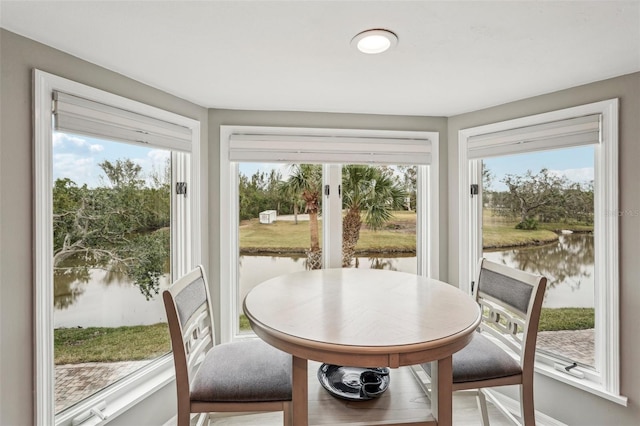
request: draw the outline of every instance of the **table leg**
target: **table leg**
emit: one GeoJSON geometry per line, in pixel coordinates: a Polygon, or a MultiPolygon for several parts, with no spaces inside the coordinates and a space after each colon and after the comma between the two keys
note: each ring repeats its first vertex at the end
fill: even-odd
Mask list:
{"type": "Polygon", "coordinates": [[[432,401],[432,412],[437,421],[438,426],[452,426],[452,383],[453,379],[452,372],[452,356],[437,361],[437,368],[432,368],[432,401]]]}
{"type": "Polygon", "coordinates": [[[292,397],[293,419],[293,424],[296,426],[308,426],[308,383],[307,360],[293,356],[292,375],[292,397]]]}

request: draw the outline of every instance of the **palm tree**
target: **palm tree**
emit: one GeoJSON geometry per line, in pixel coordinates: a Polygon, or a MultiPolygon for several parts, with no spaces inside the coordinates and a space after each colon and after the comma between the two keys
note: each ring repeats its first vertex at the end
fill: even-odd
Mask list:
{"type": "Polygon", "coordinates": [[[300,213],[301,201],[301,194],[294,188],[290,185],[288,181],[279,181],[278,192],[279,197],[287,202],[292,204],[293,213],[294,217],[294,224],[298,226],[298,214],[300,213]]]}
{"type": "Polygon", "coordinates": [[[371,230],[378,230],[393,217],[392,211],[401,207],[407,192],[386,173],[376,167],[361,165],[348,165],[343,167],[342,179],[343,193],[343,207],[346,211],[343,221],[343,267],[351,266],[355,253],[355,248],[359,239],[359,234],[362,224],[362,214],[364,211],[364,221],[371,230]]]}
{"type": "Polygon", "coordinates": [[[310,248],[307,253],[308,267],[311,269],[320,269],[321,265],[321,254],[319,240],[318,214],[320,209],[322,178],[322,169],[320,165],[304,164],[291,164],[289,168],[290,175],[287,181],[282,183],[281,189],[282,193],[297,194],[301,197],[305,204],[305,212],[309,214],[310,238],[310,248]]]}

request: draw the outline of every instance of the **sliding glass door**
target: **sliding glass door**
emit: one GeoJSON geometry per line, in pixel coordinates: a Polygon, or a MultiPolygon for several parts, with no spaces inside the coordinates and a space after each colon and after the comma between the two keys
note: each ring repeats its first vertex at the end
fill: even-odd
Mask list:
{"type": "Polygon", "coordinates": [[[348,267],[390,269],[437,277],[439,240],[437,199],[438,175],[437,166],[438,134],[429,132],[376,131],[346,129],[280,128],[241,126],[221,126],[220,152],[220,190],[221,198],[220,227],[221,341],[245,337],[252,332],[242,313],[242,301],[249,290],[269,278],[287,273],[311,269],[348,267]]]}

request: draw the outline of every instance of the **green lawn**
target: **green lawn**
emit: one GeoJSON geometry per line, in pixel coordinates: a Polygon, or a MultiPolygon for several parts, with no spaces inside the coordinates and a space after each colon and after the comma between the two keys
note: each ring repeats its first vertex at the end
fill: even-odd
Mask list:
{"type": "Polygon", "coordinates": [[[105,327],[73,328],[62,328],[54,330],[54,336],[55,364],[69,364],[89,362],[109,362],[153,359],[170,351],[170,339],[167,324],[157,324],[148,326],[136,326],[109,328],[105,327]]]}
{"type": "MultiPolygon", "coordinates": [[[[292,221],[278,220],[270,224],[261,224],[258,219],[251,219],[240,223],[240,253],[302,253],[310,247],[310,233],[308,221],[299,221],[297,225],[292,221]]],[[[370,253],[377,252],[401,252],[410,253],[415,252],[415,212],[401,212],[394,212],[394,220],[386,226],[384,230],[374,231],[364,228],[360,231],[360,239],[356,248],[357,251],[370,253]]],[[[322,220],[319,220],[321,234],[322,220]]]]}
{"type": "MultiPolygon", "coordinates": [[[[241,222],[240,228],[240,241],[241,253],[303,253],[310,245],[309,221],[299,221],[297,225],[292,221],[277,221],[271,224],[260,224],[258,218],[241,222]]],[[[495,216],[486,210],[483,213],[483,248],[492,248],[511,247],[550,243],[558,240],[558,232],[563,229],[581,232],[593,231],[593,226],[573,223],[541,223],[538,230],[519,230],[514,228],[518,221],[511,218],[495,216]]],[[[415,244],[416,212],[394,211],[394,217],[383,230],[371,231],[364,226],[360,233],[360,239],[356,248],[359,253],[415,253],[415,244]]]]}
{"type": "Polygon", "coordinates": [[[576,232],[589,232],[593,231],[593,226],[584,224],[572,223],[538,223],[538,230],[524,230],[514,229],[519,220],[501,216],[494,216],[487,208],[483,212],[483,247],[487,249],[507,247],[513,247],[549,243],[558,240],[558,233],[562,230],[570,230],[576,232]]]}
{"type": "Polygon", "coordinates": [[[578,330],[589,329],[594,328],[595,320],[594,308],[543,308],[539,325],[539,331],[578,330]]]}

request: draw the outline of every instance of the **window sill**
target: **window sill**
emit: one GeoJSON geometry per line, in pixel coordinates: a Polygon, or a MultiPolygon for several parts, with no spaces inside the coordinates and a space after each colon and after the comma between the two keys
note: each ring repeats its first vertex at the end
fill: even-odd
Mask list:
{"type": "Polygon", "coordinates": [[[165,386],[174,379],[174,370],[172,354],[170,353],[157,360],[126,377],[56,416],[55,421],[55,426],[63,426],[79,424],[83,426],[105,425],[112,421],[138,403],[165,386]],[[104,420],[92,414],[87,415],[89,411],[103,403],[107,404],[101,412],[104,416],[104,420]],[[81,417],[85,417],[86,421],[78,422],[81,417]]]}
{"type": "Polygon", "coordinates": [[[565,374],[557,370],[551,365],[536,362],[535,368],[535,372],[569,385],[603,398],[626,407],[628,402],[627,397],[617,394],[612,393],[604,388],[598,383],[596,383],[587,379],[582,379],[565,374]]]}

